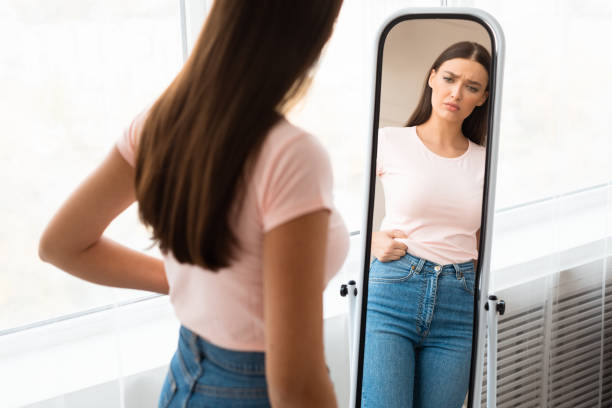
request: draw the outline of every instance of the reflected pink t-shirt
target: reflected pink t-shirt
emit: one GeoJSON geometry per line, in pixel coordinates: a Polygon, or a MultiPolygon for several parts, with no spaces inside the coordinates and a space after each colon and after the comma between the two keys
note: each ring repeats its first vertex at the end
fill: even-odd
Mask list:
{"type": "Polygon", "coordinates": [[[419,138],[414,127],[388,127],[379,129],[378,138],[377,174],[383,185],[385,201],[385,214],[380,230],[398,229],[403,231],[409,238],[394,238],[406,244],[410,254],[442,265],[446,264],[466,262],[478,258],[476,232],[480,229],[486,151],[484,147],[469,141],[468,149],[461,156],[450,158],[439,156],[428,149],[419,138]]]}
{"type": "MultiPolygon", "coordinates": [[[[327,209],[331,211],[324,275],[326,283],[335,275],[342,265],[348,252],[349,240],[348,232],[342,219],[333,205],[332,192],[333,180],[329,157],[320,143],[311,135],[282,119],[268,133],[255,166],[250,184],[247,188],[243,209],[234,226],[240,239],[241,251],[237,260],[229,267],[214,273],[190,264],[181,264],[169,253],[164,257],[166,273],[170,290],[170,299],[176,314],[181,323],[199,335],[217,345],[230,349],[248,351],[264,351],[264,337],[262,251],[263,236],[268,231],[299,216],[321,209],[327,209]]],[[[117,148],[129,164],[135,166],[135,154],[139,133],[145,118],[145,112],[136,117],[117,144],[117,148]]]]}

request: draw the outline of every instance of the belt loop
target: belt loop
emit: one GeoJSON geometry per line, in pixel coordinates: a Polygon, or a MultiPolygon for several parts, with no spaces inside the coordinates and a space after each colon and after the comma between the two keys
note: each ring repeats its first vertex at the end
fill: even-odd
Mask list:
{"type": "Polygon", "coordinates": [[[198,349],[197,341],[198,339],[198,335],[192,331],[190,329],[190,335],[188,343],[189,345],[190,350],[194,356],[195,360],[199,364],[201,360],[200,352],[198,349]]]}
{"type": "Polygon", "coordinates": [[[452,264],[456,272],[456,277],[458,280],[462,278],[463,277],[463,273],[462,273],[461,269],[458,264],[454,263],[452,264]]]}
{"type": "Polygon", "coordinates": [[[415,273],[419,274],[423,268],[425,264],[426,261],[422,258],[419,258],[419,260],[416,267],[415,273]]]}

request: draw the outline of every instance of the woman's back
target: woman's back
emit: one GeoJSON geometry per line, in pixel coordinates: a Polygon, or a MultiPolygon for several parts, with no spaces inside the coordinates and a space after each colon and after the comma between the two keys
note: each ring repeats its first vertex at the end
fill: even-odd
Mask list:
{"type": "MultiPolygon", "coordinates": [[[[263,235],[275,227],[301,215],[322,209],[331,210],[325,266],[325,282],[329,281],[342,265],[348,250],[348,233],[343,221],[334,207],[332,197],[333,180],[329,157],[317,139],[282,118],[268,133],[249,179],[243,204],[232,227],[238,234],[240,249],[235,263],[214,273],[198,266],[179,263],[169,252],[163,259],[170,289],[170,297],[177,316],[181,323],[199,335],[217,345],[235,350],[264,351],[263,287],[262,276],[262,247],[263,235]]],[[[145,118],[144,112],[137,117],[116,145],[127,162],[134,165],[139,131],[145,118]]]]}
{"type": "Polygon", "coordinates": [[[332,31],[342,0],[298,2],[250,2],[226,0],[214,2],[202,31],[181,71],[145,114],[139,115],[102,164],[77,188],[47,226],[39,247],[40,257],[81,278],[106,285],[169,293],[182,326],[178,347],[171,362],[159,406],[243,406],[257,395],[256,406],[332,407],[336,404],[323,350],[322,292],[331,275],[338,270],[347,252],[348,234],[332,203],[332,175],[328,156],[315,139],[282,119],[308,82],[308,77],[332,31]],[[139,215],[165,257],[164,261],[125,247],[102,236],[109,223],[137,199],[139,215]],[[240,361],[244,370],[235,368],[235,361],[240,361]],[[221,347],[213,357],[209,351],[221,347]],[[225,372],[216,374],[212,366],[225,372]]]}

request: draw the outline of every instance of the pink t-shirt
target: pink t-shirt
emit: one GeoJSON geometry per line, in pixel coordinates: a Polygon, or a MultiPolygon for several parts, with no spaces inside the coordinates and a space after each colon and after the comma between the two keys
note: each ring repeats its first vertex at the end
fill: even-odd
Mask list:
{"type": "MultiPolygon", "coordinates": [[[[324,275],[326,284],[342,266],[348,252],[349,240],[348,232],[342,219],[333,204],[332,193],[333,182],[330,161],[326,151],[316,138],[283,119],[268,132],[254,169],[251,184],[247,186],[243,209],[234,226],[239,236],[241,248],[238,259],[229,267],[213,273],[195,265],[181,264],[169,253],[164,257],[166,273],[170,290],[170,299],[178,318],[183,325],[215,344],[230,349],[248,351],[264,351],[263,281],[262,264],[263,237],[266,232],[301,215],[321,209],[327,209],[331,211],[324,275]]],[[[117,144],[118,149],[127,162],[134,166],[137,141],[145,117],[142,113],[132,123],[117,144]]]]}
{"type": "Polygon", "coordinates": [[[415,127],[388,127],[379,129],[378,138],[377,173],[383,185],[385,201],[385,214],[380,230],[398,229],[403,231],[409,238],[394,238],[406,244],[410,254],[441,264],[459,263],[478,258],[476,232],[480,229],[486,149],[470,141],[466,153],[454,158],[445,158],[434,153],[425,146],[416,133],[415,127]]]}

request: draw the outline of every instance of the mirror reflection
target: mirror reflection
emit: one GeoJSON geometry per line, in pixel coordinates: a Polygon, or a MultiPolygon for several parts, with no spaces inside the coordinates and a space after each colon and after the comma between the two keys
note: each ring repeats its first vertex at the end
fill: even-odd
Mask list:
{"type": "Polygon", "coordinates": [[[391,28],[384,42],[381,71],[379,126],[375,141],[377,147],[375,196],[369,200],[374,206],[366,314],[361,396],[361,407],[405,407],[446,408],[461,407],[468,395],[474,315],[474,300],[485,173],[487,130],[489,111],[489,75],[491,68],[491,42],[487,30],[476,22],[456,19],[413,19],[399,22],[391,28]]]}

